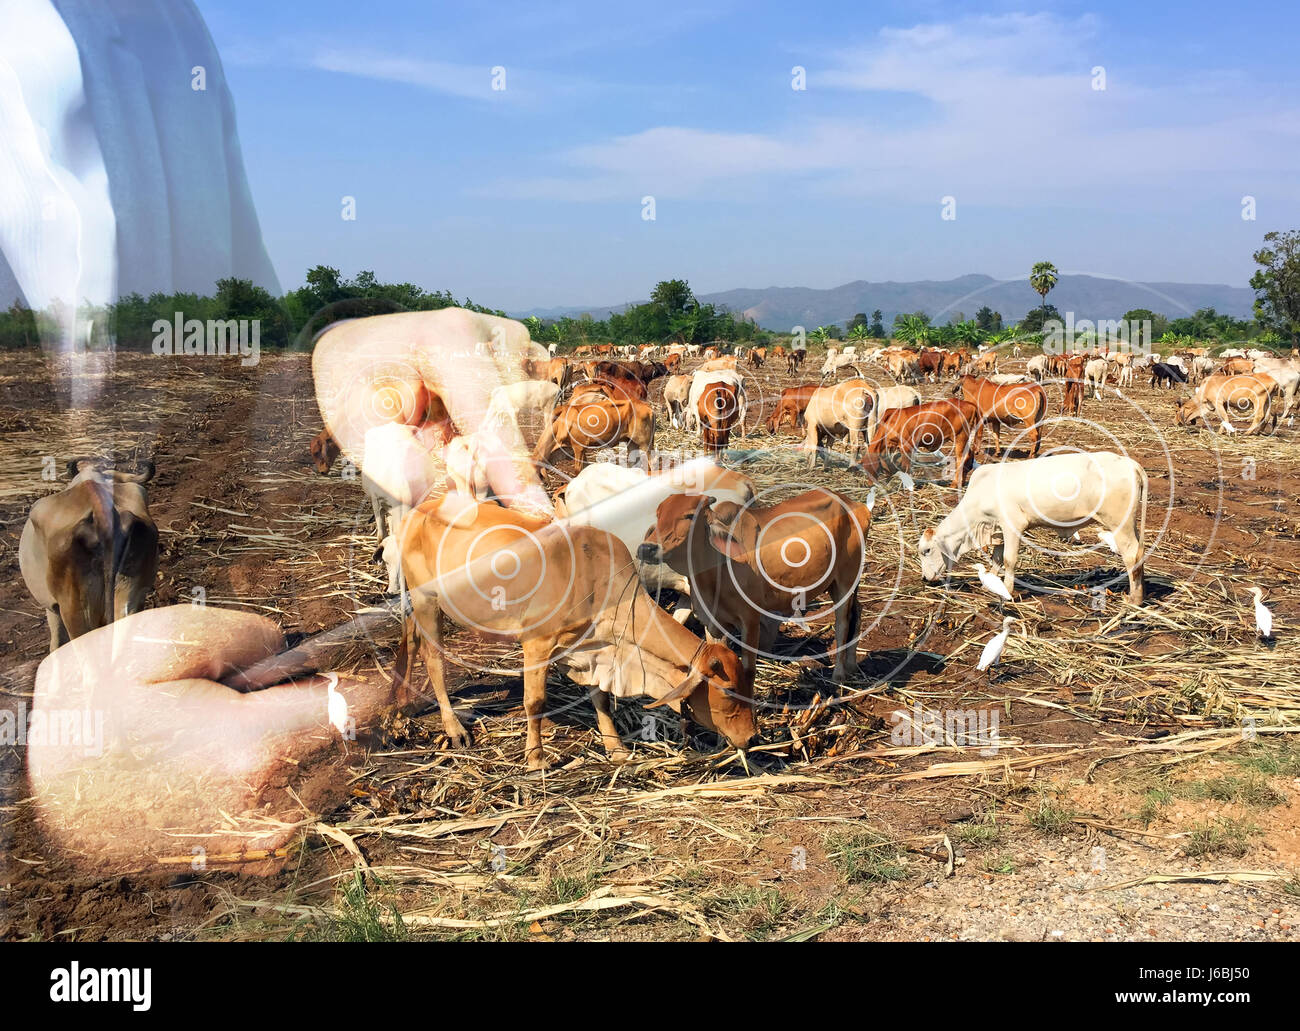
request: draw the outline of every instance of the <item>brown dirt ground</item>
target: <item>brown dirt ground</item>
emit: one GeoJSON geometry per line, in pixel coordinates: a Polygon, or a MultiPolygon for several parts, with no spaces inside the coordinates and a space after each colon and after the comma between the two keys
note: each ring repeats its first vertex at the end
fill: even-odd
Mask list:
{"type": "MultiPolygon", "coordinates": [[[[1113,940],[1300,938],[1300,748],[1282,732],[1234,745],[1247,714],[1263,728],[1296,727],[1300,696],[1291,631],[1300,621],[1299,437],[1289,426],[1263,441],[1176,430],[1168,395],[1138,385],[1126,401],[1088,402],[1082,423],[1053,426],[1046,444],[1127,448],[1150,472],[1150,527],[1168,522],[1148,558],[1149,613],[1126,613],[1119,597],[1094,592],[1107,557],[1057,560],[1022,552],[1025,578],[1061,592],[1021,597],[1014,609],[1029,628],[993,681],[973,674],[974,655],[999,623],[966,562],[949,587],[922,585],[914,558],[915,533],[953,503],[953,492],[933,486],[881,495],[864,586],[863,666],[875,679],[851,705],[817,706],[833,692],[809,637],[790,636],[781,647],[803,661],[760,663],[761,686],[775,705],[762,719],[769,750],[752,758],[750,780],[736,758],[667,724],[621,768],[604,760],[586,700],[574,691],[551,722],[552,774],[524,776],[519,681],[471,673],[457,703],[477,721],[470,752],[446,751],[435,713],[394,721],[352,753],[351,801],[325,817],[358,845],[372,873],[358,878],[354,855],[333,838],[310,833],[283,872],[265,879],[225,872],[88,879],[42,841],[30,819],[22,750],[0,746],[0,938],[85,940],[390,936],[394,906],[409,936],[559,939],[723,938],[1113,940]],[[976,748],[891,749],[889,713],[916,705],[1000,710],[1003,749],[980,769],[952,770],[943,763],[981,760],[976,748]],[[1264,587],[1278,627],[1275,652],[1254,642],[1243,581],[1264,587]],[[1269,871],[1275,880],[1126,885],[1151,874],[1211,874],[1227,871],[1269,871]],[[1223,747],[1192,752],[1132,751],[1198,729],[1223,747]],[[1202,672],[1168,664],[1212,653],[1202,672]],[[807,721],[794,744],[785,728],[792,714],[807,721]]],[[[292,632],[310,633],[342,623],[360,606],[383,602],[381,568],[370,561],[369,510],[357,482],[318,477],[307,463],[307,441],[320,428],[306,356],[265,356],[258,368],[123,355],[99,385],[112,402],[92,417],[65,412],[39,359],[6,354],[0,391],[0,693],[20,699],[48,645],[45,622],[18,575],[17,542],[30,502],[57,485],[41,479],[44,458],[140,449],[158,462],[150,503],[162,536],[161,571],[152,604],[186,602],[201,587],[209,604],[250,606],[292,632]]],[[[841,472],[796,473],[763,463],[750,469],[764,487],[793,477],[865,497],[866,485],[841,472]]],[[[391,662],[395,631],[356,662],[362,675],[381,677],[391,662]]],[[[797,381],[769,368],[756,373],[751,399],[797,381]]],[[[661,427],[659,447],[690,446],[686,437],[661,427]]],[[[466,640],[468,660],[508,663],[466,640]]],[[[644,713],[634,705],[619,713],[622,726],[641,727],[644,713]]],[[[769,447],[773,441],[755,433],[733,447],[769,447]]],[[[751,401],[751,428],[766,413],[751,401]]]]}

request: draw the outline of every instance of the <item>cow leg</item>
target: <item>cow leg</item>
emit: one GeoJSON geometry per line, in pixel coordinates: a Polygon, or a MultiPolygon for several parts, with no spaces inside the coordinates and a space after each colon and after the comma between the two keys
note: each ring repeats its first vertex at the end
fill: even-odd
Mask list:
{"type": "Polygon", "coordinates": [[[413,617],[403,621],[403,629],[395,659],[393,675],[390,686],[390,699],[392,704],[400,709],[413,702],[413,693],[411,684],[414,674],[415,658],[418,647],[418,633],[413,617]]]}
{"type": "Polygon", "coordinates": [[[525,757],[528,770],[546,770],[548,766],[542,742],[541,728],[546,700],[546,679],[552,647],[551,640],[534,640],[524,642],[523,647],[525,668],[524,677],[524,706],[527,723],[525,757]]]}
{"type": "Polygon", "coordinates": [[[58,613],[54,608],[45,610],[50,633],[50,649],[51,653],[70,640],[69,635],[66,627],[58,613]]]}
{"type": "Polygon", "coordinates": [[[843,684],[846,680],[860,678],[861,673],[857,658],[857,648],[861,617],[860,601],[857,596],[857,583],[846,584],[851,594],[846,603],[837,608],[835,620],[835,632],[836,654],[833,679],[836,683],[843,684]]]}
{"type": "Polygon", "coordinates": [[[1141,604],[1144,598],[1144,588],[1143,577],[1144,567],[1141,544],[1130,530],[1122,528],[1113,532],[1116,548],[1125,564],[1129,580],[1129,601],[1136,605],[1141,604]]]}
{"type": "Polygon", "coordinates": [[[382,547],[383,541],[387,532],[385,519],[380,498],[377,492],[371,492],[372,509],[375,523],[377,544],[382,547]]]}
{"type": "Polygon", "coordinates": [[[439,706],[441,721],[452,748],[467,748],[471,743],[471,736],[456,714],[446,689],[445,674],[442,652],[442,613],[436,603],[429,605],[426,597],[416,606],[414,619],[421,639],[420,653],[425,662],[429,680],[439,706]]]}
{"type": "Polygon", "coordinates": [[[622,762],[631,759],[631,753],[624,744],[611,717],[609,703],[609,694],[597,686],[592,686],[589,690],[604,748],[611,761],[622,762]]]}
{"type": "Polygon", "coordinates": [[[1002,580],[1009,593],[1014,593],[1015,585],[1015,571],[1021,539],[1021,530],[1013,527],[1004,527],[1002,553],[1003,573],[1002,580]]]}

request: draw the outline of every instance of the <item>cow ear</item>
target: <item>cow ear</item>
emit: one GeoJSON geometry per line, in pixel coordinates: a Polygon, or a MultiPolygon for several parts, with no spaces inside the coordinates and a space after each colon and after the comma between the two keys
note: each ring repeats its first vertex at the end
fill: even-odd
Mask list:
{"type": "Polygon", "coordinates": [[[139,463],[135,472],[125,472],[114,469],[111,476],[115,482],[144,484],[152,479],[156,470],[155,464],[150,460],[145,460],[139,463]]]}
{"type": "Polygon", "coordinates": [[[666,694],[644,707],[648,709],[658,708],[675,702],[679,702],[689,696],[703,681],[703,676],[699,671],[692,669],[683,680],[666,694]]]}
{"type": "Polygon", "coordinates": [[[102,461],[98,457],[82,456],[67,461],[66,469],[68,476],[74,478],[84,470],[84,467],[91,467],[102,461]]]}

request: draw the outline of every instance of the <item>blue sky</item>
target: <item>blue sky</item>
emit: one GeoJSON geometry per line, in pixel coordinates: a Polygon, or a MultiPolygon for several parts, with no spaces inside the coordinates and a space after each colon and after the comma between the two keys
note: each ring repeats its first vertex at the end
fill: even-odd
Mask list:
{"type": "Polygon", "coordinates": [[[659,278],[684,277],[701,293],[735,287],[834,286],[853,280],[944,279],[969,272],[1019,278],[1035,260],[1053,260],[1061,270],[1143,280],[1246,284],[1263,233],[1300,226],[1300,119],[1294,53],[1300,9],[1278,4],[1059,4],[1032,10],[1013,5],[812,3],[730,3],[683,6],[500,2],[462,5],[341,0],[268,6],[263,0],[197,0],[223,58],[236,103],[244,158],[270,253],[285,288],[299,285],[308,265],[328,262],[351,274],[362,268],[506,309],[616,303],[644,297],[659,278]],[[339,217],[344,195],[356,197],[356,221],[339,217]],[[1257,220],[1241,219],[1243,196],[1255,197],[1257,220]],[[807,89],[790,88],[795,65],[806,68],[807,89]],[[943,197],[956,198],[956,219],[941,219],[943,197]],[[646,195],[655,197],[655,221],[640,217],[646,195]],[[492,90],[493,67],[505,68],[505,90],[492,90]],[[1093,89],[1095,65],[1105,68],[1105,90],[1093,89]]]}

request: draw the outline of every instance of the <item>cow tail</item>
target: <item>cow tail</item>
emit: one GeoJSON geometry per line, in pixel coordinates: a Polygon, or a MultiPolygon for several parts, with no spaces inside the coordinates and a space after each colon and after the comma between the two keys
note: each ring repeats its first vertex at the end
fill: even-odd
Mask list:
{"type": "Polygon", "coordinates": [[[1148,477],[1144,467],[1139,464],[1137,466],[1138,484],[1138,502],[1140,506],[1140,516],[1138,522],[1138,539],[1139,547],[1145,551],[1145,533],[1146,513],[1148,494],[1148,477]]]}

